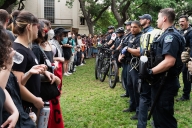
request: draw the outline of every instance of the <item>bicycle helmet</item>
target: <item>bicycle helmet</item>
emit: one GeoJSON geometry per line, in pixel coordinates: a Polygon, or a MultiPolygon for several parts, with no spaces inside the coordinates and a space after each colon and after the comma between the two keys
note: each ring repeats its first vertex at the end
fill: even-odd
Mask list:
{"type": "Polygon", "coordinates": [[[117,27],[116,33],[124,33],[124,28],[123,27],[119,27],[118,29],[117,27]]]}
{"type": "Polygon", "coordinates": [[[115,27],[113,26],[108,26],[108,30],[111,29],[115,29],[115,27]]]}

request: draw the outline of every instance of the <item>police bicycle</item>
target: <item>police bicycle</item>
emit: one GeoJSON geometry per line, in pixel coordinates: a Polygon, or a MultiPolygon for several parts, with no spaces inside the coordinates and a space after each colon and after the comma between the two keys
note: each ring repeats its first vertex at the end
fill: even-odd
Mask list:
{"type": "Polygon", "coordinates": [[[109,84],[110,88],[114,88],[116,85],[118,77],[118,69],[115,58],[113,56],[112,52],[114,52],[114,50],[106,49],[105,50],[104,54],[103,59],[100,64],[99,66],[100,68],[99,77],[101,82],[103,82],[105,79],[108,74],[109,81],[109,84]]]}
{"type": "Polygon", "coordinates": [[[95,78],[98,79],[100,75],[101,63],[104,57],[104,52],[107,48],[102,47],[104,46],[100,46],[96,48],[98,48],[98,53],[96,57],[95,68],[95,78]]]}

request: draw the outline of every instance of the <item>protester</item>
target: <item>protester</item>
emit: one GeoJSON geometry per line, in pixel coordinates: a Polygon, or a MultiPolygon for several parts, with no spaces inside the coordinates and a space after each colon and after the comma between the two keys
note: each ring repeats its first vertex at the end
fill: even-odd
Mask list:
{"type": "Polygon", "coordinates": [[[19,117],[19,114],[17,109],[10,95],[5,88],[7,84],[7,83],[10,73],[13,63],[13,59],[12,59],[15,52],[11,47],[11,42],[7,41],[9,40],[5,30],[2,25],[1,23],[0,25],[0,37],[4,37],[2,38],[0,38],[0,59],[1,57],[0,66],[0,76],[1,80],[0,91],[0,123],[1,127],[9,126],[10,127],[15,127],[16,124],[19,117]],[[3,107],[3,105],[6,110],[6,111],[10,113],[10,114],[6,120],[5,122],[1,122],[3,121],[2,115],[3,107]]]}
{"type": "Polygon", "coordinates": [[[17,37],[13,44],[13,48],[24,56],[24,60],[19,64],[14,63],[13,68],[12,66],[13,73],[17,78],[20,88],[21,98],[22,96],[24,110],[28,113],[31,112],[29,108],[33,108],[31,110],[37,114],[39,113],[37,113],[44,105],[44,103],[40,97],[40,89],[41,83],[40,78],[40,74],[44,74],[45,75],[53,82],[55,81],[55,78],[53,74],[46,71],[47,67],[43,64],[39,65],[37,60],[33,52],[31,51],[32,41],[33,40],[37,38],[38,29],[37,24],[38,26],[38,19],[32,14],[26,11],[15,11],[12,13],[13,21],[13,33],[17,35],[17,37]]]}

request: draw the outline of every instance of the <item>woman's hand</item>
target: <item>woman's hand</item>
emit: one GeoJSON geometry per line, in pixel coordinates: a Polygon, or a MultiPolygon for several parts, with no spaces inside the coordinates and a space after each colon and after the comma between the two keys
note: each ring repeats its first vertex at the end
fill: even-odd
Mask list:
{"type": "Polygon", "coordinates": [[[56,76],[52,73],[48,72],[50,71],[45,71],[45,74],[51,82],[52,85],[56,80],[56,76]]]}
{"type": "Polygon", "coordinates": [[[36,97],[36,98],[33,102],[34,106],[39,109],[43,108],[44,107],[44,103],[41,97],[36,97]]]}
{"type": "Polygon", "coordinates": [[[9,127],[7,128],[14,128],[18,120],[19,116],[19,115],[18,111],[15,111],[14,113],[10,115],[6,121],[1,125],[1,128],[3,128],[7,126],[9,127]]]}
{"type": "Polygon", "coordinates": [[[39,65],[36,65],[32,67],[29,71],[30,74],[42,74],[47,70],[47,66],[43,64],[39,65]]]}

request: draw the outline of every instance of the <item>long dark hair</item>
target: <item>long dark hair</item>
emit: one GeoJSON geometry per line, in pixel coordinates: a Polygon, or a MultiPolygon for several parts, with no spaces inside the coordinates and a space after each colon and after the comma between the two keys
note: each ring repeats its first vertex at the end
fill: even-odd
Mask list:
{"type": "Polygon", "coordinates": [[[11,60],[7,58],[10,58],[9,54],[10,54],[12,50],[11,49],[11,41],[10,41],[5,29],[4,28],[2,24],[0,22],[0,38],[1,36],[0,41],[0,71],[3,69],[7,69],[7,68],[6,64],[8,63],[12,63],[7,60],[11,60]]]}

